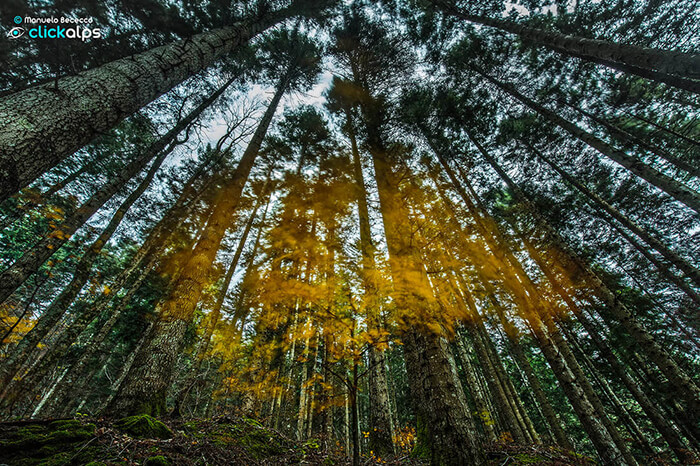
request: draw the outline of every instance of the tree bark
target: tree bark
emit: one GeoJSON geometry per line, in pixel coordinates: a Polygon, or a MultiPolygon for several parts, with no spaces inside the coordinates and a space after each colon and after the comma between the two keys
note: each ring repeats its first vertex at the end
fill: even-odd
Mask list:
{"type": "Polygon", "coordinates": [[[641,388],[630,376],[611,348],[600,334],[598,330],[582,309],[576,304],[558,280],[549,266],[529,242],[526,242],[530,255],[544,273],[557,293],[568,306],[581,324],[612,370],[616,377],[620,380],[640,406],[651,422],[671,448],[680,461],[684,461],[688,452],[687,447],[677,432],[664,416],[647,396],[641,388]]]}
{"type": "Polygon", "coordinates": [[[593,114],[587,111],[567,103],[567,105],[592,120],[606,128],[613,137],[617,137],[620,141],[631,143],[652,153],[675,166],[677,168],[685,171],[689,174],[695,177],[700,177],[700,167],[695,166],[690,163],[685,161],[670,153],[666,150],[652,144],[618,127],[612,123],[593,114]]]}
{"type": "Polygon", "coordinates": [[[458,350],[457,354],[462,365],[463,371],[465,375],[466,385],[476,408],[476,417],[478,417],[483,428],[487,439],[491,442],[496,442],[497,438],[494,426],[495,422],[476,379],[476,373],[469,355],[466,350],[465,344],[462,338],[458,335],[455,341],[458,350]]]}
{"type": "Polygon", "coordinates": [[[244,22],[203,33],[129,57],[117,60],[73,76],[67,76],[53,83],[27,89],[0,99],[0,202],[27,185],[66,157],[91,141],[95,136],[108,131],[122,120],[183,81],[239,48],[261,32],[292,15],[290,10],[282,9],[254,22],[244,22]]]}
{"type": "Polygon", "coordinates": [[[450,363],[448,349],[443,338],[425,327],[425,323],[435,319],[435,301],[423,267],[418,262],[420,256],[411,240],[409,218],[401,197],[397,178],[391,167],[392,159],[379,138],[380,128],[372,123],[374,110],[365,109],[367,122],[369,151],[373,158],[382,214],[389,252],[391,274],[394,284],[396,305],[401,311],[401,336],[404,346],[407,372],[411,380],[411,390],[414,406],[427,435],[421,440],[428,449],[432,461],[438,464],[470,464],[477,465],[485,463],[484,453],[478,446],[478,438],[466,404],[466,399],[450,363]]]}

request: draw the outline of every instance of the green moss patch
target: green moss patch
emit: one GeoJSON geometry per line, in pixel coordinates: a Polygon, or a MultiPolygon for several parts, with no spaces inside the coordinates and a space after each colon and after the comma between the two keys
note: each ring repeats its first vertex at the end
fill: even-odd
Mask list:
{"type": "Polygon", "coordinates": [[[3,430],[0,442],[0,463],[5,462],[10,464],[25,465],[43,465],[47,466],[65,464],[85,464],[91,461],[97,450],[89,445],[95,437],[95,424],[84,424],[76,420],[60,420],[49,423],[40,422],[3,430]]]}
{"type": "Polygon", "coordinates": [[[170,428],[160,421],[146,414],[142,414],[121,419],[114,424],[116,428],[134,437],[142,438],[165,439],[173,438],[173,433],[170,428]]]}
{"type": "Polygon", "coordinates": [[[212,436],[212,440],[217,444],[223,446],[236,446],[244,448],[253,458],[260,459],[280,455],[290,450],[291,446],[288,441],[275,432],[262,426],[258,421],[248,418],[244,418],[238,422],[224,423],[219,424],[215,429],[212,436]]]}
{"type": "Polygon", "coordinates": [[[157,455],[159,456],[153,456],[148,458],[144,461],[143,466],[169,466],[171,463],[166,457],[162,455],[157,455]]]}

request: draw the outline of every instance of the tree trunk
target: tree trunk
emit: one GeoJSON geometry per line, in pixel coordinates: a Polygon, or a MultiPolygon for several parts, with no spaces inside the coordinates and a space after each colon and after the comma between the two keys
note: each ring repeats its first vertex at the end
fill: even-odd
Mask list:
{"type": "Polygon", "coordinates": [[[433,0],[434,3],[446,13],[469,21],[495,28],[517,35],[524,41],[543,46],[564,54],[603,64],[610,67],[633,73],[646,78],[658,80],[700,94],[700,84],[696,80],[700,79],[700,55],[682,52],[648,48],[562,34],[529,27],[510,21],[469,14],[459,9],[449,0],[433,0]]]}
{"type": "MultiPolygon", "coordinates": [[[[700,412],[700,391],[689,376],[675,363],[668,354],[646,329],[642,326],[629,310],[589,267],[575,253],[541,216],[503,170],[498,167],[499,174],[508,184],[518,196],[530,205],[528,209],[535,219],[538,227],[545,233],[549,248],[558,253],[559,264],[566,269],[572,267],[575,273],[567,273],[573,284],[590,286],[604,303],[612,315],[632,336],[650,360],[654,362],[672,383],[677,394],[687,403],[690,417],[695,417],[696,413],[700,412]]],[[[481,154],[493,161],[492,166],[496,168],[495,161],[482,149],[481,154]]],[[[567,181],[574,182],[573,178],[566,174],[567,181]]],[[[565,172],[561,171],[560,175],[564,176],[565,172]]],[[[582,299],[588,299],[585,295],[582,299]]]]}
{"type": "MultiPolygon", "coordinates": [[[[113,214],[108,224],[100,235],[87,249],[76,266],[71,281],[51,303],[43,313],[40,320],[26,335],[13,353],[12,357],[4,366],[3,382],[6,387],[28,355],[62,317],[90,278],[93,264],[120,224],[125,214],[148,187],[165,159],[176,146],[175,141],[158,156],[144,178],[139,185],[122,203],[113,214]]],[[[89,324],[91,317],[85,324],[89,324]]]]}
{"type": "MultiPolygon", "coordinates": [[[[393,438],[394,434],[394,427],[392,422],[386,368],[385,353],[376,349],[374,343],[370,343],[368,354],[370,367],[369,366],[370,425],[369,448],[378,457],[386,457],[394,454],[393,438]]],[[[347,130],[351,145],[354,180],[357,188],[358,216],[360,231],[360,241],[363,264],[363,281],[365,292],[365,300],[369,303],[368,310],[369,315],[368,324],[372,328],[379,330],[381,326],[376,303],[376,285],[373,279],[376,267],[367,200],[367,195],[360,156],[354,129],[354,124],[351,114],[348,110],[346,116],[347,130]]]]}
{"type": "Polygon", "coordinates": [[[483,259],[472,251],[486,251],[481,245],[472,245],[459,224],[455,221],[456,210],[453,204],[438,185],[438,190],[443,201],[452,213],[450,223],[456,232],[460,232],[460,238],[468,245],[468,252],[473,258],[473,263],[480,281],[484,287],[487,295],[498,315],[505,332],[510,341],[511,347],[518,363],[525,373],[534,395],[558,445],[568,449],[574,449],[565,433],[557,416],[531,366],[524,353],[519,341],[519,330],[506,318],[505,311],[496,298],[494,286],[490,283],[490,279],[483,266],[489,259],[483,259]]]}
{"type": "Polygon", "coordinates": [[[220,59],[237,50],[249,40],[292,14],[287,8],[267,15],[256,22],[244,22],[203,33],[129,57],[117,60],[79,74],[62,78],[53,83],[27,89],[0,99],[0,198],[0,202],[27,185],[66,157],[91,141],[95,136],[108,131],[125,118],[196,73],[207,68],[220,59]]]}
{"type": "Polygon", "coordinates": [[[700,168],[695,166],[690,163],[683,160],[665,150],[646,141],[632,134],[601,118],[596,115],[567,103],[567,105],[592,120],[606,128],[613,137],[617,137],[620,141],[631,143],[652,153],[672,164],[677,168],[685,171],[689,174],[695,177],[700,177],[700,168]]]}
{"type": "Polygon", "coordinates": [[[185,331],[191,319],[209,275],[210,269],[220,244],[231,222],[231,213],[235,212],[245,184],[256,160],[262,142],[281,98],[288,86],[290,75],[288,71],[280,80],[276,92],[235,170],[213,202],[214,208],[200,239],[195,247],[168,297],[160,306],[159,318],[153,331],[154,337],[142,349],[124,384],[110,406],[108,411],[122,415],[145,413],[150,414],[163,414],[165,410],[165,397],[171,382],[176,358],[182,344],[185,331]]]}
{"type": "Polygon", "coordinates": [[[433,462],[449,464],[485,464],[484,452],[479,448],[477,435],[466,405],[464,394],[449,361],[448,349],[443,338],[423,325],[437,318],[435,299],[423,267],[419,263],[419,254],[411,240],[409,217],[401,197],[398,180],[391,167],[392,158],[379,138],[380,128],[372,123],[376,109],[366,109],[369,150],[373,159],[388,250],[396,304],[401,313],[400,320],[403,325],[401,333],[406,361],[406,368],[410,378],[414,407],[424,426],[426,434],[422,440],[433,462]]]}
{"type": "Polygon", "coordinates": [[[584,365],[604,396],[608,399],[619,419],[622,420],[630,434],[636,439],[642,452],[646,455],[648,459],[655,457],[656,453],[625,406],[624,406],[607,382],[598,371],[596,366],[580,345],[577,337],[568,326],[568,322],[564,322],[560,320],[559,327],[565,332],[566,340],[578,353],[578,357],[582,360],[584,365]]]}
{"type": "Polygon", "coordinates": [[[530,255],[544,273],[557,293],[568,306],[583,326],[589,336],[609,365],[615,375],[624,385],[638,403],[651,422],[670,446],[676,456],[682,461],[686,458],[687,447],[673,427],[664,416],[630,376],[622,364],[615,355],[611,348],[585,313],[573,300],[555,276],[551,269],[537,251],[526,241],[530,255]]]}
{"type": "MultiPolygon", "coordinates": [[[[181,389],[175,398],[175,404],[172,416],[178,418],[181,414],[181,407],[195,382],[201,366],[201,362],[208,352],[211,341],[214,331],[220,320],[222,307],[227,295],[230,284],[247,241],[248,236],[252,227],[265,192],[263,192],[257,198],[253,209],[241,235],[236,249],[225,274],[214,305],[211,311],[207,317],[208,320],[202,340],[194,357],[192,365],[184,381],[181,389]]],[[[269,206],[269,201],[264,211],[262,221],[264,224],[266,213],[269,206]]],[[[269,183],[269,174],[265,186],[269,183]]]]}
{"type": "Polygon", "coordinates": [[[470,357],[466,350],[465,344],[462,337],[458,336],[455,340],[457,349],[457,354],[462,364],[463,370],[465,374],[466,385],[473,400],[476,408],[476,414],[480,421],[486,435],[487,440],[491,442],[496,442],[497,438],[494,426],[495,422],[485,400],[482,392],[476,379],[476,372],[470,359],[470,357]]]}
{"type": "Polygon", "coordinates": [[[512,353],[524,373],[527,380],[533,392],[533,395],[539,406],[551,432],[557,444],[566,449],[572,450],[573,448],[562,427],[561,422],[558,418],[542,387],[542,386],[535,374],[529,361],[526,356],[520,343],[517,329],[507,318],[503,309],[495,298],[493,294],[489,292],[489,297],[500,319],[506,335],[510,342],[512,353]]]}
{"type": "Polygon", "coordinates": [[[103,401],[95,412],[99,413],[104,412],[118,393],[119,389],[132,368],[137,356],[151,335],[154,323],[149,323],[135,347],[129,354],[121,369],[119,377],[112,383],[110,395],[103,401]]]}
{"type": "Polygon", "coordinates": [[[510,84],[499,81],[485,73],[477,67],[468,65],[472,69],[496,86],[509,94],[525,105],[538,113],[553,123],[596,150],[611,160],[626,168],[639,177],[645,180],[692,209],[700,214],[700,195],[693,190],[674,179],[652,167],[648,166],[637,158],[617,149],[555,113],[520,93],[510,84]]]}
{"type": "Polygon", "coordinates": [[[496,373],[497,371],[489,354],[482,336],[479,331],[478,313],[473,298],[465,288],[458,291],[455,289],[455,296],[462,305],[467,309],[472,318],[471,322],[466,323],[465,327],[469,333],[470,339],[477,354],[477,358],[481,367],[491,394],[497,409],[496,413],[501,419],[501,423],[505,428],[505,432],[509,434],[516,443],[524,444],[526,440],[509,400],[504,386],[496,373]]]}
{"type": "Polygon", "coordinates": [[[514,273],[525,286],[531,299],[535,299],[533,308],[538,314],[537,320],[545,326],[548,336],[557,347],[569,369],[573,374],[578,384],[585,394],[599,420],[608,432],[627,464],[635,465],[636,461],[623,441],[617,429],[606,414],[603,406],[568,345],[561,335],[551,316],[558,315],[558,309],[552,306],[541,294],[527,274],[519,261],[509,249],[507,241],[496,223],[490,218],[477,194],[466,177],[462,174],[463,182],[478,206],[478,211],[474,211],[475,218],[479,216],[479,210],[487,220],[485,224],[490,231],[486,237],[493,241],[492,248],[496,250],[501,246],[508,263],[512,265],[514,273]]]}
{"type": "Polygon", "coordinates": [[[583,385],[589,383],[577,377],[569,366],[569,362],[575,363],[557,348],[552,341],[547,327],[539,316],[547,317],[548,310],[538,298],[539,294],[523,269],[520,263],[506,247],[501,247],[497,238],[500,234],[490,218],[482,219],[474,204],[468,196],[441,153],[436,151],[439,160],[457,192],[461,196],[475,221],[480,232],[494,255],[503,266],[502,270],[512,276],[509,283],[521,283],[528,292],[529,298],[511,287],[515,297],[521,302],[522,317],[528,321],[537,341],[567,397],[571,403],[585,430],[603,460],[612,463],[627,464],[621,452],[601,418],[605,414],[596,409],[586,395],[583,385]]]}
{"type": "Polygon", "coordinates": [[[636,223],[582,184],[541,152],[530,147],[533,153],[538,157],[544,161],[566,181],[593,202],[595,206],[600,208],[641,239],[665,258],[673,265],[685,274],[695,285],[700,287],[700,270],[690,264],[676,253],[671,250],[636,223]]]}
{"type": "Polygon", "coordinates": [[[49,258],[100,208],[121,188],[148,164],[150,160],[162,151],[175,140],[178,134],[188,126],[222,94],[230,84],[234,82],[235,78],[231,78],[222,86],[199,105],[162,137],[147,148],[134,160],[95,193],[75,212],[62,223],[59,228],[43,239],[7,269],[0,274],[0,302],[3,302],[36,271],[49,258]]]}
{"type": "MultiPolygon", "coordinates": [[[[145,241],[130,260],[130,264],[110,285],[113,293],[100,295],[91,306],[95,315],[101,314],[110,303],[113,296],[126,286],[136,271],[139,276],[130,284],[127,292],[113,309],[110,316],[95,337],[91,339],[91,344],[71,370],[73,377],[80,377],[85,366],[100,347],[119,318],[123,309],[128,305],[134,295],[155,265],[160,253],[168,246],[169,239],[176,229],[176,225],[189,215],[195,202],[206,189],[195,189],[194,184],[212,160],[208,159],[190,177],[177,201],[173,204],[153,228],[145,241]]],[[[67,392],[65,396],[71,396],[68,386],[58,393],[67,392]]],[[[83,378],[80,383],[84,385],[90,381],[83,378]]],[[[56,399],[59,406],[63,405],[57,394],[56,399]]]]}
{"type": "MultiPolygon", "coordinates": [[[[121,316],[124,310],[154,267],[156,257],[151,257],[144,265],[137,278],[128,291],[113,309],[107,321],[102,325],[94,336],[89,339],[90,343],[78,360],[71,368],[65,379],[67,382],[57,392],[51,405],[58,409],[62,407],[69,408],[72,393],[83,390],[90,380],[85,375],[86,366],[90,363],[97,352],[107,350],[102,346],[121,316]]],[[[97,311],[93,313],[97,316],[105,309],[101,306],[94,305],[97,311]]],[[[64,410],[61,415],[68,415],[72,413],[64,410]]],[[[58,341],[55,346],[58,347],[58,341]]]]}
{"type": "MultiPolygon", "coordinates": [[[[627,232],[620,226],[613,222],[609,222],[610,227],[614,230],[655,267],[659,273],[660,277],[665,279],[674,284],[681,290],[693,301],[696,309],[700,309],[700,295],[694,290],[681,278],[669,270],[668,264],[663,263],[638,241],[627,232]]],[[[678,312],[659,306],[668,315],[673,319],[678,329],[685,333],[689,340],[698,346],[697,337],[688,333],[688,329],[683,327],[676,319],[673,313],[678,312]]],[[[698,325],[697,321],[699,317],[697,313],[693,313],[692,309],[688,311],[692,315],[685,316],[697,333],[698,325]]]]}

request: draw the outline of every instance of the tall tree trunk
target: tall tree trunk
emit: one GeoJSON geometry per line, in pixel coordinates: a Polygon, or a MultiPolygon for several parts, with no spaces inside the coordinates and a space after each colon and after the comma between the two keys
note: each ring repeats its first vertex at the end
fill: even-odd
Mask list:
{"type": "MultiPolygon", "coordinates": [[[[549,225],[529,202],[522,192],[499,166],[499,174],[508,184],[516,195],[529,205],[528,210],[533,215],[539,229],[546,235],[547,243],[552,247],[554,252],[559,252],[558,261],[565,267],[571,267],[577,272],[567,274],[574,284],[584,284],[590,286],[601,300],[612,315],[631,335],[648,358],[656,364],[673,385],[677,393],[687,404],[690,417],[695,417],[695,413],[700,412],[700,391],[692,380],[670,356],[618,298],[549,225]]],[[[481,154],[492,161],[491,166],[496,167],[495,160],[489,156],[487,152],[482,149],[481,154]]],[[[566,174],[567,181],[575,182],[571,176],[566,174]]],[[[565,172],[561,171],[560,175],[564,176],[565,172]]]]}
{"type": "Polygon", "coordinates": [[[422,439],[434,463],[479,465],[485,463],[483,451],[478,447],[479,440],[468,410],[463,392],[450,363],[447,345],[441,335],[435,333],[424,325],[437,317],[435,301],[425,272],[419,261],[420,256],[411,240],[409,217],[402,200],[397,177],[392,168],[393,158],[384,146],[379,135],[380,127],[373,122],[382,120],[376,109],[364,109],[367,122],[369,152],[373,158],[382,214],[389,253],[391,274],[394,284],[396,305],[403,315],[403,327],[401,334],[415,410],[427,434],[422,439]]]}
{"type": "Polygon", "coordinates": [[[642,452],[649,458],[656,456],[656,453],[625,406],[624,406],[607,382],[599,372],[596,366],[583,349],[578,342],[578,338],[569,327],[569,322],[559,321],[559,326],[564,331],[567,341],[578,353],[578,357],[582,360],[590,375],[598,386],[604,397],[608,399],[618,417],[625,425],[630,434],[635,438],[642,452]]]}
{"type": "Polygon", "coordinates": [[[606,201],[590,190],[541,152],[531,147],[532,152],[538,157],[544,161],[565,180],[590,200],[598,207],[640,238],[686,275],[696,286],[700,287],[700,270],[690,264],[632,220],[620,212],[606,201]]]}
{"type": "MultiPolygon", "coordinates": [[[[512,266],[515,274],[525,286],[530,296],[536,299],[535,308],[539,315],[538,320],[543,323],[549,337],[556,346],[588,399],[600,421],[606,429],[617,446],[622,456],[628,464],[635,465],[636,461],[625,444],[616,427],[609,419],[602,404],[576,359],[568,344],[563,338],[552,317],[558,314],[559,310],[549,304],[546,298],[539,291],[527,274],[519,261],[512,253],[504,236],[495,222],[490,218],[483,204],[466,176],[462,173],[463,182],[474,200],[479,210],[473,214],[477,216],[482,215],[486,220],[485,224],[489,229],[488,238],[492,238],[494,250],[501,245],[508,261],[512,266]]],[[[458,166],[460,173],[462,168],[458,166]]]]}
{"type": "MultiPolygon", "coordinates": [[[[368,323],[373,329],[380,330],[381,324],[376,298],[377,289],[374,279],[376,267],[367,200],[367,193],[362,169],[362,165],[354,129],[354,123],[350,111],[346,111],[346,127],[351,146],[354,179],[357,191],[358,213],[363,271],[363,280],[369,316],[368,323]]],[[[395,453],[393,444],[394,428],[391,417],[390,401],[387,380],[385,352],[377,349],[378,342],[371,342],[368,350],[369,364],[370,420],[369,448],[378,457],[386,457],[395,453]]]]}
{"type": "MultiPolygon", "coordinates": [[[[179,223],[189,216],[196,201],[205,191],[206,185],[199,189],[194,188],[194,183],[202,174],[212,159],[207,159],[190,177],[177,201],[173,204],[153,228],[145,241],[130,260],[130,265],[120,273],[118,277],[110,284],[111,292],[100,295],[91,305],[93,315],[100,315],[111,302],[113,296],[128,285],[128,290],[124,296],[118,299],[118,303],[113,308],[109,318],[100,329],[96,336],[90,339],[91,344],[71,370],[74,377],[80,377],[83,371],[83,367],[90,362],[90,358],[101,348],[102,343],[109,334],[121,315],[122,310],[130,303],[134,295],[155,265],[161,253],[167,246],[179,223]],[[131,280],[137,271],[136,280],[131,280]]],[[[80,382],[84,385],[89,381],[83,378],[80,382]]],[[[68,386],[63,389],[70,395],[68,386]]],[[[64,404],[58,402],[59,407],[64,404]]]]}
{"type": "Polygon", "coordinates": [[[568,306],[581,324],[612,370],[616,377],[620,380],[640,406],[652,423],[669,445],[679,460],[684,461],[688,452],[687,447],[677,432],[664,416],[642,390],[638,383],[633,380],[593,323],[581,308],[577,305],[558,280],[537,250],[526,240],[524,240],[530,255],[544,273],[556,292],[568,306]]]}
{"type": "MultiPolygon", "coordinates": [[[[178,143],[174,142],[157,157],[141,182],[137,187],[122,203],[113,214],[108,224],[100,235],[87,249],[76,266],[71,281],[51,303],[43,313],[40,320],[25,336],[12,355],[12,359],[7,361],[4,366],[3,385],[7,387],[28,355],[62,317],[90,278],[93,264],[120,224],[125,214],[148,187],[165,159],[172,151],[178,143]]],[[[89,318],[86,325],[93,319],[89,318]]],[[[83,313],[89,313],[85,309],[83,313]]],[[[0,397],[4,397],[4,393],[0,397]]]]}
{"type": "Polygon", "coordinates": [[[621,141],[630,143],[646,150],[654,154],[670,163],[680,169],[695,177],[700,177],[700,167],[695,166],[690,163],[685,161],[670,153],[666,150],[652,144],[618,127],[612,123],[589,112],[581,108],[566,103],[566,105],[572,108],[592,120],[606,128],[612,136],[617,138],[621,141]]]}
{"type": "MultiPolygon", "coordinates": [[[[672,283],[686,294],[686,296],[692,300],[696,308],[700,308],[700,295],[687,284],[682,278],[677,276],[676,274],[669,270],[669,265],[661,261],[650,251],[619,225],[613,222],[609,222],[610,227],[614,230],[655,267],[659,273],[660,277],[667,280],[672,283]]],[[[699,316],[695,312],[694,315],[686,316],[693,327],[698,328],[697,320],[699,316]]],[[[692,342],[697,338],[687,333],[685,329],[679,327],[689,338],[692,342]]],[[[669,314],[674,311],[665,308],[665,312],[669,314]]]]}
{"type": "Polygon", "coordinates": [[[131,162],[115,176],[95,193],[76,211],[61,224],[59,228],[43,239],[28,251],[11,266],[0,274],[0,302],[3,302],[36,271],[49,258],[100,208],[121,188],[139,172],[156,156],[175,140],[178,134],[188,126],[222,94],[236,78],[231,78],[215,92],[208,97],[161,138],[142,151],[136,159],[131,162]]]}
{"type": "Polygon", "coordinates": [[[700,214],[700,195],[695,191],[669,176],[646,164],[637,158],[617,149],[571,122],[567,120],[517,91],[511,84],[502,82],[490,76],[477,67],[472,65],[467,66],[472,69],[496,86],[512,96],[525,105],[599,152],[611,160],[626,168],[639,177],[645,180],[700,214]]]}
{"type": "MultiPolygon", "coordinates": [[[[309,415],[309,400],[311,388],[309,384],[311,363],[309,355],[310,351],[309,345],[311,340],[309,336],[305,341],[302,354],[305,361],[301,369],[300,388],[300,392],[297,417],[297,421],[296,438],[301,441],[306,439],[306,427],[309,415]]],[[[311,322],[308,319],[303,326],[312,326],[311,322]]],[[[306,333],[307,329],[302,329],[302,333],[306,333]]]]}
{"type": "Polygon", "coordinates": [[[129,57],[117,60],[79,74],[65,77],[53,83],[27,89],[0,99],[0,202],[27,185],[66,157],[91,141],[95,136],[108,131],[125,118],[196,73],[209,67],[218,60],[235,51],[261,32],[294,14],[293,10],[283,9],[269,14],[254,22],[248,21],[203,33],[129,57]]]}
{"type": "Polygon", "coordinates": [[[480,319],[474,299],[469,290],[464,288],[454,290],[454,294],[460,304],[471,317],[471,321],[464,324],[476,352],[478,360],[497,409],[496,413],[500,418],[506,432],[518,443],[526,443],[526,439],[509,399],[503,382],[498,376],[496,367],[480,331],[480,319]]]}
{"type": "Polygon", "coordinates": [[[482,392],[476,379],[477,374],[475,370],[462,338],[459,336],[455,339],[457,350],[457,354],[462,365],[466,381],[466,385],[476,408],[476,413],[483,427],[488,441],[495,442],[497,438],[494,426],[495,422],[486,402],[482,392]]]}
{"type": "MultiPolygon", "coordinates": [[[[223,278],[222,284],[217,295],[213,308],[207,317],[207,322],[202,340],[194,357],[193,363],[186,376],[181,389],[175,398],[175,404],[172,416],[177,417],[181,416],[181,408],[188,394],[195,382],[201,367],[201,363],[208,351],[214,331],[219,322],[223,305],[227,295],[230,284],[246,244],[249,235],[256,217],[258,209],[266,192],[264,190],[257,198],[252,211],[241,235],[236,249],[229,265],[223,278]]],[[[261,220],[264,223],[269,205],[268,201],[261,220]]],[[[270,174],[266,181],[265,188],[268,186],[270,174]]]]}
{"type": "Polygon", "coordinates": [[[157,415],[165,412],[165,397],[171,381],[177,355],[181,347],[186,329],[192,318],[195,308],[208,279],[210,269],[222,240],[231,222],[231,214],[236,210],[245,184],[256,160],[261,144],[280,101],[289,84],[290,73],[288,71],[280,80],[276,92],[235,170],[213,202],[214,208],[200,239],[188,259],[170,294],[159,307],[159,317],[153,332],[153,338],[142,349],[119,393],[110,404],[108,411],[122,415],[144,413],[157,415]]]}
{"type": "Polygon", "coordinates": [[[74,181],[84,173],[91,169],[96,161],[94,160],[87,160],[81,167],[62,179],[51,185],[47,190],[43,192],[41,196],[46,199],[51,197],[66,187],[66,186],[74,181]]]}
{"type": "MultiPolygon", "coordinates": [[[[455,221],[456,211],[454,205],[438,185],[438,190],[443,201],[452,213],[450,224],[460,235],[462,241],[469,245],[468,252],[473,258],[473,263],[480,281],[484,287],[489,300],[492,304],[510,341],[511,347],[518,363],[525,373],[534,395],[558,445],[569,449],[573,448],[561,425],[560,421],[557,416],[521,347],[519,333],[516,326],[507,319],[505,311],[496,298],[494,286],[491,284],[489,276],[486,272],[483,264],[488,263],[488,259],[483,259],[475,252],[486,250],[479,245],[472,245],[459,224],[455,221]]],[[[446,245],[444,250],[450,250],[446,245]]]]}
{"type": "Polygon", "coordinates": [[[537,341],[567,397],[571,403],[586,432],[604,461],[621,464],[627,464],[627,453],[624,459],[618,443],[614,440],[610,431],[610,422],[604,419],[605,413],[596,408],[586,395],[592,391],[584,388],[588,381],[577,376],[578,371],[572,370],[571,364],[577,366],[575,359],[571,358],[569,352],[562,353],[551,339],[559,335],[550,333],[554,327],[548,314],[549,310],[539,298],[539,294],[523,269],[521,264],[506,247],[500,247],[503,243],[497,228],[489,218],[483,219],[440,151],[435,151],[436,155],[455,188],[469,210],[482,236],[497,259],[503,266],[503,271],[511,275],[510,283],[521,283],[527,291],[528,296],[524,296],[520,291],[511,288],[523,307],[521,314],[529,323],[537,341]]]}
{"type": "Polygon", "coordinates": [[[115,397],[119,393],[119,389],[128,375],[138,355],[151,336],[154,324],[150,322],[145,329],[137,344],[129,354],[121,369],[119,377],[110,385],[111,393],[99,406],[95,411],[98,413],[105,411],[115,397]]]}
{"type": "Polygon", "coordinates": [[[627,72],[633,73],[645,78],[656,80],[700,94],[700,55],[690,53],[648,48],[574,36],[529,27],[511,21],[470,14],[456,7],[452,0],[432,0],[432,2],[446,13],[466,20],[518,35],[524,41],[547,47],[560,53],[584,59],[627,72]]]}
{"type": "MultiPolygon", "coordinates": [[[[519,333],[516,327],[508,320],[502,307],[496,299],[494,294],[490,291],[489,298],[497,313],[503,327],[505,333],[509,340],[513,356],[524,373],[527,380],[533,392],[534,397],[541,410],[556,443],[561,446],[568,449],[573,449],[569,439],[566,435],[556,414],[530,364],[519,341],[519,333]]],[[[486,283],[483,279],[481,283],[486,283]]]]}
{"type": "MultiPolygon", "coordinates": [[[[70,415],[70,406],[73,393],[83,391],[90,381],[90,377],[84,377],[87,366],[99,351],[105,351],[104,344],[112,330],[119,320],[123,311],[131,301],[138,290],[153,269],[156,259],[155,255],[146,261],[138,276],[127,292],[113,308],[109,317],[94,335],[89,338],[89,344],[84,352],[70,369],[64,380],[63,386],[55,393],[51,406],[55,411],[61,411],[60,415],[70,415]]],[[[104,306],[94,305],[93,316],[98,316],[104,310],[104,306]]],[[[55,350],[56,357],[60,358],[62,354],[55,350]]],[[[60,341],[55,344],[57,349],[62,346],[60,341]]],[[[45,355],[44,360],[48,361],[45,355]]]]}
{"type": "Polygon", "coordinates": [[[525,410],[521,398],[515,389],[511,379],[504,367],[501,357],[489,335],[483,322],[483,316],[482,316],[479,330],[487,350],[490,356],[497,375],[503,386],[507,398],[510,404],[517,421],[523,433],[524,438],[527,443],[541,443],[538,435],[527,412],[525,410]]]}

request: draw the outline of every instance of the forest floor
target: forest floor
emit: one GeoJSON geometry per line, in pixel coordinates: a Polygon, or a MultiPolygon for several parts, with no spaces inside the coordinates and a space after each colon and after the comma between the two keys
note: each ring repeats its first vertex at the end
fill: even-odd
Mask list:
{"type": "MultiPolygon", "coordinates": [[[[203,420],[178,421],[163,423],[148,416],[135,416],[117,421],[98,419],[35,420],[0,423],[0,465],[43,465],[48,466],[71,465],[103,466],[108,465],[141,465],[150,466],[183,465],[282,465],[294,464],[315,465],[346,465],[351,463],[347,457],[323,451],[317,440],[302,442],[290,439],[273,430],[264,427],[254,419],[225,417],[203,420]]],[[[494,444],[486,448],[492,465],[592,465],[593,461],[549,447],[494,444]]],[[[360,464],[421,465],[428,461],[404,455],[393,458],[363,458],[360,464]]]]}

